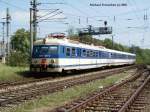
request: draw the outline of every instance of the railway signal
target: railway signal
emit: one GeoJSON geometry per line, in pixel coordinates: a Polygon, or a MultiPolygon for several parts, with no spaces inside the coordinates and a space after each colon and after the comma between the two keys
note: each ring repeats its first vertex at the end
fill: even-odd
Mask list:
{"type": "Polygon", "coordinates": [[[108,34],[112,34],[112,27],[92,27],[91,25],[87,28],[85,28],[79,29],[79,36],[88,35],[98,35],[103,34],[101,35],[108,34]]]}

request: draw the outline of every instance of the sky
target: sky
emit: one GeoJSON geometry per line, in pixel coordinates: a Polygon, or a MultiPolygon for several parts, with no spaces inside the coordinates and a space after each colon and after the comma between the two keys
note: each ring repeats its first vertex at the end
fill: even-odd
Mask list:
{"type": "MultiPolygon", "coordinates": [[[[150,31],[150,26],[149,28],[150,22],[150,1],[148,0],[36,0],[40,3],[41,3],[38,7],[39,11],[38,12],[38,16],[40,17],[44,15],[57,9],[60,9],[56,11],[58,12],[52,13],[52,14],[45,17],[45,18],[54,16],[50,18],[50,20],[39,22],[38,27],[38,37],[43,38],[48,34],[55,32],[66,32],[69,28],[73,27],[75,29],[81,28],[85,28],[89,25],[91,25],[95,27],[100,27],[104,26],[104,21],[108,21],[108,26],[112,26],[113,28],[113,34],[111,35],[105,35],[95,36],[95,38],[101,39],[110,38],[114,35],[114,41],[128,46],[134,45],[139,46],[143,48],[150,48],[150,37],[149,39],[150,31]],[[144,15],[147,15],[147,19],[144,19],[144,15]],[[60,12],[61,13],[55,16],[52,15],[54,15],[60,12]],[[53,4],[53,3],[57,3],[58,4],[53,4]],[[87,23],[87,19],[88,17],[88,21],[87,23]],[[80,22],[79,24],[79,20],[80,18],[80,22]]],[[[0,22],[5,21],[1,18],[4,18],[6,14],[6,8],[9,8],[11,17],[11,35],[13,35],[16,30],[20,28],[24,28],[28,30],[29,28],[29,15],[30,1],[32,0],[0,0],[0,11],[1,9],[0,18],[0,22]]],[[[1,29],[2,25],[0,25],[0,35],[1,35],[2,30],[1,29]]],[[[2,38],[0,37],[0,41],[2,38]]]]}

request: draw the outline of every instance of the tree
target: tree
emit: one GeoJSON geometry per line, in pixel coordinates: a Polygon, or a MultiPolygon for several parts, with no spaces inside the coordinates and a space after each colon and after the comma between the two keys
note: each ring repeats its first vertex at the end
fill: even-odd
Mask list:
{"type": "Polygon", "coordinates": [[[112,48],[112,40],[111,40],[107,38],[104,40],[104,46],[110,49],[112,48]]]}
{"type": "Polygon", "coordinates": [[[7,63],[12,66],[25,66],[29,64],[29,60],[30,48],[30,35],[29,31],[26,31],[26,30],[22,28],[23,29],[18,29],[11,38],[11,42],[12,48],[11,52],[7,60],[8,60],[7,63]]]}
{"type": "Polygon", "coordinates": [[[26,31],[26,30],[22,28],[23,29],[18,29],[11,38],[11,42],[13,50],[22,52],[23,53],[29,53],[30,49],[30,35],[29,31],[26,31]]]}

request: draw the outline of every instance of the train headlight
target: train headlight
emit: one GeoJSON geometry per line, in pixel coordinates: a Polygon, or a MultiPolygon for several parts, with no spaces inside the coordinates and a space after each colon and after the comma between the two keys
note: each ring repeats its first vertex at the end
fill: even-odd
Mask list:
{"type": "Polygon", "coordinates": [[[55,62],[54,58],[53,60],[52,58],[50,62],[52,63],[50,64],[52,64],[56,63],[55,62]]]}

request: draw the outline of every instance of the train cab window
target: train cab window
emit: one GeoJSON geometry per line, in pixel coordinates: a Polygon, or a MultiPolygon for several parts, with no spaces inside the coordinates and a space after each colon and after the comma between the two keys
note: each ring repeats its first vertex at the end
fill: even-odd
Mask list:
{"type": "Polygon", "coordinates": [[[66,48],[66,56],[69,57],[71,56],[71,49],[70,48],[66,48]]]}
{"type": "Polygon", "coordinates": [[[49,54],[57,54],[58,52],[58,47],[56,46],[50,46],[49,49],[49,54]]]}
{"type": "Polygon", "coordinates": [[[72,48],[72,57],[75,57],[76,55],[76,49],[74,48],[72,48]]]}

